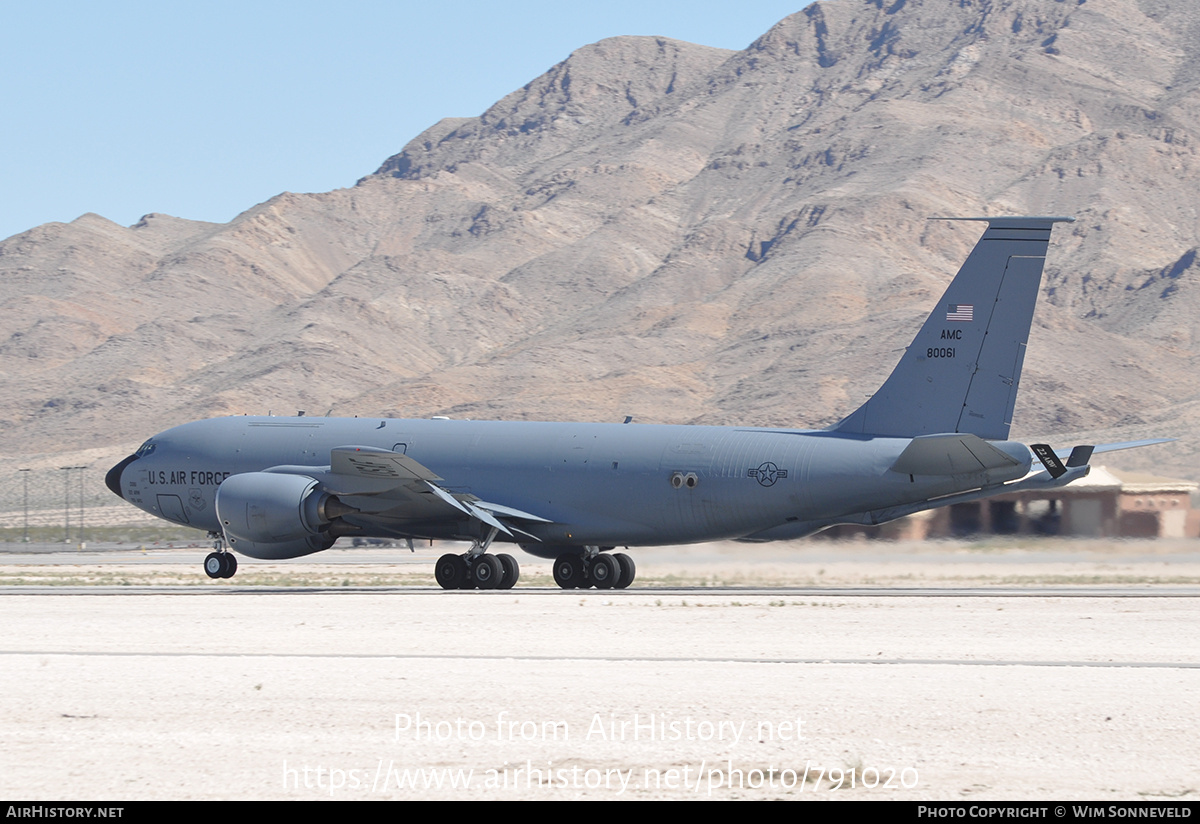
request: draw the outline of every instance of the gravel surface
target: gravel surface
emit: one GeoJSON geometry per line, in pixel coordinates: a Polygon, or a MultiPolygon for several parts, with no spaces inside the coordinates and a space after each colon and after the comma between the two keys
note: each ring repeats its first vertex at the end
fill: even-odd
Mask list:
{"type": "MultiPolygon", "coordinates": [[[[1102,571],[1177,582],[1154,588],[1162,597],[961,594],[916,598],[890,591],[861,595],[788,589],[828,555],[824,576],[846,585],[895,576],[878,558],[886,546],[804,548],[799,562],[770,552],[736,556],[719,547],[645,553],[638,566],[649,579],[675,571],[718,581],[751,575],[782,588],[759,596],[734,589],[564,592],[292,591],[211,588],[214,597],[184,597],[119,587],[72,590],[93,593],[56,598],[10,585],[0,595],[0,715],[6,739],[0,755],[0,795],[37,799],[740,798],[889,799],[1193,799],[1199,790],[1200,651],[1194,641],[1200,602],[1186,582],[1195,571],[1191,548],[1065,545],[1047,551],[1044,563],[1005,551],[955,561],[962,547],[894,548],[908,585],[936,585],[948,578],[988,585],[1004,568],[1027,580],[1062,566],[1068,578],[1094,579],[1102,571]]],[[[343,577],[360,567],[343,556],[340,563],[295,565],[293,573],[343,577]]],[[[182,566],[158,559],[159,577],[198,575],[191,557],[182,566]]],[[[399,570],[428,572],[415,558],[399,570]]],[[[138,569],[117,555],[114,569],[138,569]]]]}

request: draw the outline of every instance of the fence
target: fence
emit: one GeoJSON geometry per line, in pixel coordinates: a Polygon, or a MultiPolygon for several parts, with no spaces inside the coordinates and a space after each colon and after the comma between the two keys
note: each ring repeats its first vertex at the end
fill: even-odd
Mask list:
{"type": "Polygon", "coordinates": [[[0,473],[0,541],[59,541],[74,543],[94,540],[97,533],[121,527],[161,524],[158,520],[116,497],[104,484],[107,463],[101,467],[85,465],[67,465],[55,467],[21,468],[0,473]]]}

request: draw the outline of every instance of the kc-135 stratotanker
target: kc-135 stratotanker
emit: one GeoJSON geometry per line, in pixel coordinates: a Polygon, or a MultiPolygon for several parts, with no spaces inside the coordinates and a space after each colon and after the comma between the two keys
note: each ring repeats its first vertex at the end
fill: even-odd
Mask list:
{"type": "Polygon", "coordinates": [[[467,553],[443,555],[435,567],[442,588],[512,588],[520,575],[514,556],[490,552],[499,543],[513,543],[534,555],[554,559],[554,578],[561,588],[625,588],[635,580],[635,562],[613,549],[734,539],[753,542],[798,538],[837,524],[876,525],[920,511],[1020,490],[1060,487],[1088,474],[1092,452],[1148,445],[1162,440],[1079,446],[1059,453],[1042,443],[1030,446],[1007,440],[1051,230],[1063,217],[991,217],[985,232],[881,388],[848,417],[826,430],[675,425],[293,417],[222,417],[181,425],[154,436],[107,473],[107,486],[127,501],[159,518],[209,531],[216,548],[204,561],[208,576],[228,579],[236,570],[235,552],[259,559],[289,559],[329,549],[340,537],[461,540],[472,541],[467,553]]]}

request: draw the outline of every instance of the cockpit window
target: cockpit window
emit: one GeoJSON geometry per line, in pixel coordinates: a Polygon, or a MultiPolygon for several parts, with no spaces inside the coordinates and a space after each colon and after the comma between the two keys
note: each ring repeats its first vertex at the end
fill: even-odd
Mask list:
{"type": "Polygon", "coordinates": [[[154,442],[148,440],[139,447],[136,452],[135,455],[140,458],[153,453],[156,446],[154,442]]]}

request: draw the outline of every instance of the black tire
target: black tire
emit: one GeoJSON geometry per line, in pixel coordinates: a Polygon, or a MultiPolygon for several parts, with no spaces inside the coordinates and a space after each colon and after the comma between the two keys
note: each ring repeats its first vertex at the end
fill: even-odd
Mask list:
{"type": "Polygon", "coordinates": [[[590,582],[598,589],[611,589],[617,584],[621,573],[621,567],[617,559],[610,555],[602,554],[593,557],[589,571],[590,582]]]}
{"type": "Polygon", "coordinates": [[[435,577],[439,585],[446,590],[462,589],[467,582],[468,574],[466,562],[461,556],[453,554],[446,554],[439,559],[435,567],[435,577]]]}
{"type": "Polygon", "coordinates": [[[555,582],[563,589],[581,588],[586,586],[586,580],[582,555],[574,553],[564,553],[555,560],[553,570],[555,582]]]}
{"type": "Polygon", "coordinates": [[[624,589],[630,586],[633,582],[636,576],[636,566],[632,558],[626,554],[622,553],[618,553],[613,555],[620,565],[621,571],[616,584],[615,588],[620,589],[624,589]]]}
{"type": "Polygon", "coordinates": [[[232,578],[238,570],[238,563],[236,558],[231,552],[226,552],[222,554],[223,563],[225,567],[220,577],[226,579],[232,578]]]}
{"type": "Polygon", "coordinates": [[[476,557],[471,567],[471,580],[474,586],[479,589],[495,589],[500,588],[503,578],[503,566],[497,557],[489,554],[483,554],[476,557]]]}
{"type": "Polygon", "coordinates": [[[204,570],[208,577],[215,579],[221,578],[225,568],[225,564],[222,558],[222,553],[214,552],[206,556],[204,563],[204,570]]]}
{"type": "Polygon", "coordinates": [[[500,562],[503,569],[503,573],[500,584],[498,588],[503,589],[512,589],[519,579],[520,573],[519,565],[517,561],[513,556],[506,554],[500,554],[495,556],[500,562]]]}

